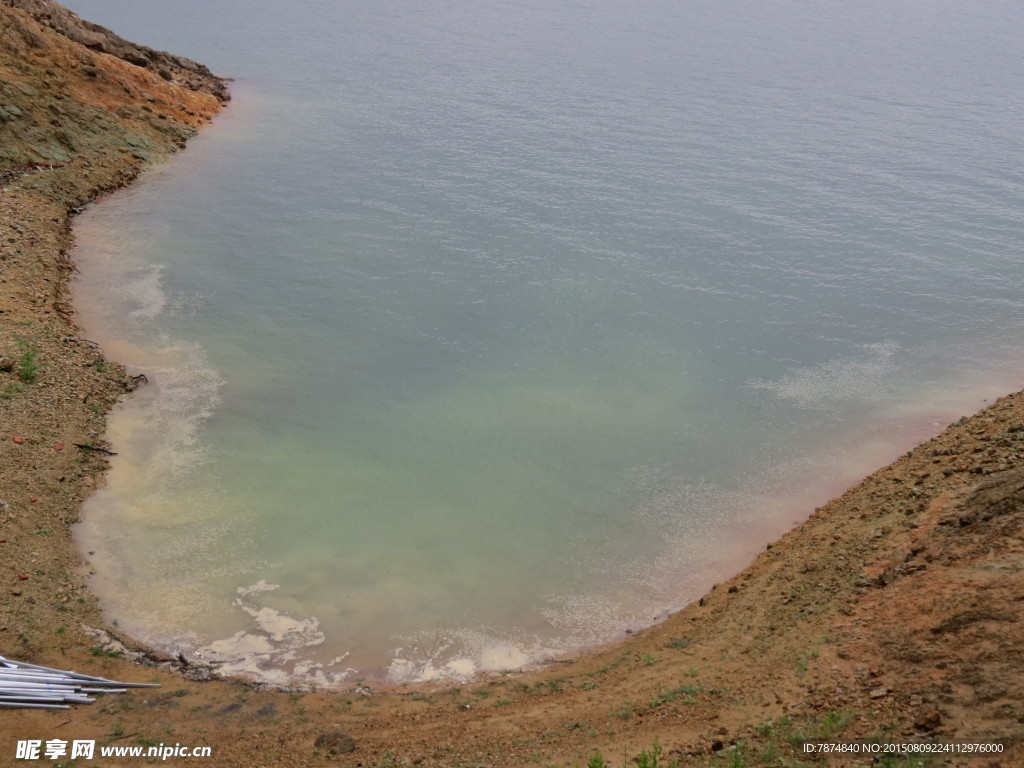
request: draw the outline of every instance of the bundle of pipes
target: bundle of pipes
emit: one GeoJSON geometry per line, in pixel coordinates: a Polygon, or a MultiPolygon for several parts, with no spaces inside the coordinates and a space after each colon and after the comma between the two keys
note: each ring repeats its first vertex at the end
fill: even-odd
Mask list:
{"type": "Polygon", "coordinates": [[[0,656],[0,708],[33,708],[68,709],[71,703],[92,703],[95,699],[88,694],[103,693],[121,693],[130,688],[160,687],[156,684],[120,682],[104,678],[14,661],[0,656]]]}

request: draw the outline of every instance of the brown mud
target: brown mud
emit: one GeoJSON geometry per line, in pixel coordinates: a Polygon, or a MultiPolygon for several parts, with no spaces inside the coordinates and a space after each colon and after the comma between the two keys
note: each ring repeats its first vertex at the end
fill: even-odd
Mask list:
{"type": "MultiPolygon", "coordinates": [[[[990,759],[943,753],[924,765],[1024,766],[1024,394],[1014,394],[959,422],[811,514],[807,521],[765,549],[744,571],[661,623],[608,648],[575,659],[457,684],[392,687],[362,683],[342,692],[285,692],[211,678],[211,669],[149,653],[104,624],[70,533],[83,498],[104,480],[104,413],[133,386],[120,368],[80,335],[69,306],[71,219],[83,204],[130,182],[145,167],[170,155],[223,105],[225,85],[196,63],[133,45],[46,0],[0,0],[0,501],[0,655],[120,679],[162,684],[64,711],[0,710],[0,765],[32,764],[14,757],[17,739],[95,739],[99,744],[211,746],[213,757],[149,762],[220,766],[583,766],[598,749],[611,766],[630,765],[658,740],[662,765],[918,765],[918,758],[845,754],[826,758],[805,753],[805,739],[894,743],[999,742],[1003,751],[990,759]]],[[[137,764],[147,758],[100,759],[61,765],[137,764]]]]}

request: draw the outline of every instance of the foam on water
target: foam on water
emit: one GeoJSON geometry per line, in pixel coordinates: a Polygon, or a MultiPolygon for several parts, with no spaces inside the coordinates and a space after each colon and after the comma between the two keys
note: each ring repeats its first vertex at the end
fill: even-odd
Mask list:
{"type": "Polygon", "coordinates": [[[885,396],[888,390],[888,384],[899,371],[895,359],[899,347],[892,341],[877,344],[862,345],[863,354],[855,356],[832,359],[820,364],[797,369],[773,381],[753,379],[748,382],[748,386],[773,392],[780,398],[793,402],[797,407],[822,409],[856,400],[876,401],[885,396]]]}

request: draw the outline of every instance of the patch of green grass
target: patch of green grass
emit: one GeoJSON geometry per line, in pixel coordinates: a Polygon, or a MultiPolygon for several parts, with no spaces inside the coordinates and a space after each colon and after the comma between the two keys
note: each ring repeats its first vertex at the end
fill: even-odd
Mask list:
{"type": "Polygon", "coordinates": [[[634,714],[634,702],[626,700],[615,712],[615,716],[623,720],[628,720],[632,718],[634,714]]]}
{"type": "MultiPolygon", "coordinates": [[[[651,748],[642,750],[632,761],[638,768],[679,768],[680,762],[678,758],[666,762],[662,760],[663,748],[658,738],[654,738],[651,748]]],[[[599,750],[595,750],[588,760],[586,768],[613,768],[599,750]]],[[[624,755],[623,760],[624,768],[629,764],[624,755]]]]}
{"type": "Polygon", "coordinates": [[[351,711],[353,704],[353,700],[350,698],[346,698],[341,700],[335,701],[330,704],[330,708],[334,709],[341,712],[347,712],[351,711]]]}
{"type": "Polygon", "coordinates": [[[667,648],[680,650],[688,647],[693,641],[691,638],[673,638],[664,646],[667,648]]]}
{"type": "Polygon", "coordinates": [[[755,733],[763,737],[772,737],[777,734],[779,729],[785,729],[789,727],[790,723],[789,717],[784,715],[777,720],[771,720],[754,727],[755,733]]]}
{"type": "Polygon", "coordinates": [[[679,764],[678,758],[667,763],[661,761],[663,750],[659,740],[655,738],[650,750],[642,750],[638,756],[634,760],[638,768],[678,768],[679,764]]]}
{"type": "Polygon", "coordinates": [[[613,662],[607,663],[601,666],[598,670],[598,674],[603,674],[611,671],[617,668],[625,661],[630,658],[630,653],[625,653],[620,658],[613,662]]]}
{"type": "Polygon", "coordinates": [[[20,383],[15,382],[8,385],[0,394],[0,399],[5,400],[13,399],[16,395],[21,393],[24,390],[24,386],[20,383]]]}
{"type": "Polygon", "coordinates": [[[521,683],[520,686],[524,692],[529,693],[557,692],[562,690],[566,682],[564,678],[555,678],[547,681],[539,681],[532,685],[521,683]]]}
{"type": "Polygon", "coordinates": [[[657,695],[650,701],[650,708],[655,709],[668,703],[680,700],[685,704],[691,705],[697,703],[693,696],[701,691],[700,686],[682,685],[674,689],[660,689],[657,695]]]}
{"type": "Polygon", "coordinates": [[[777,741],[772,740],[757,756],[757,762],[764,765],[771,765],[778,764],[781,759],[781,754],[777,741]]]}
{"type": "Polygon", "coordinates": [[[91,655],[95,657],[101,657],[120,658],[122,654],[118,651],[110,650],[97,646],[93,646],[90,650],[91,655]]]}
{"type": "Polygon", "coordinates": [[[744,768],[746,764],[746,759],[744,749],[745,744],[741,742],[732,749],[727,752],[726,756],[728,768],[744,768]]]}
{"type": "Polygon", "coordinates": [[[810,661],[819,658],[821,652],[817,649],[813,649],[808,652],[802,652],[797,655],[796,666],[797,671],[801,675],[805,674],[808,670],[810,661]]]}
{"type": "Polygon", "coordinates": [[[818,721],[813,721],[801,727],[795,727],[788,736],[789,743],[795,748],[801,748],[806,741],[828,741],[841,732],[855,720],[855,715],[847,710],[830,710],[818,721]]]}
{"type": "Polygon", "coordinates": [[[37,359],[38,349],[35,345],[28,342],[22,339],[18,339],[16,343],[21,354],[18,362],[19,372],[18,374],[21,381],[27,384],[32,384],[36,382],[40,367],[37,359]]]}
{"type": "Polygon", "coordinates": [[[648,652],[641,657],[641,661],[642,661],[644,665],[650,666],[656,664],[657,660],[653,653],[648,652]]]}
{"type": "Polygon", "coordinates": [[[755,727],[755,733],[762,738],[767,740],[765,747],[755,758],[756,764],[769,765],[778,765],[782,763],[781,752],[779,748],[779,740],[791,732],[791,724],[789,718],[785,715],[776,720],[768,721],[755,727]]]}

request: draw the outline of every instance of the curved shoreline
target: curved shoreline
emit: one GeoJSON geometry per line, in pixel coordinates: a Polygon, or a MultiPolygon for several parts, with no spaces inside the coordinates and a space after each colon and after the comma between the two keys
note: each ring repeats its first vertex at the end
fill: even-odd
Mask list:
{"type": "Polygon", "coordinates": [[[197,63],[130,43],[47,0],[4,0],[0,5],[0,25],[6,31],[0,52],[5,140],[0,153],[4,301],[0,321],[0,411],[5,433],[0,444],[2,550],[18,577],[0,616],[6,630],[24,624],[64,627],[55,649],[30,629],[15,630],[4,638],[5,653],[51,657],[72,645],[92,642],[77,627],[82,620],[97,627],[103,623],[94,599],[82,581],[82,559],[69,532],[84,498],[102,483],[106,462],[105,414],[134,383],[116,363],[105,360],[96,344],[80,337],[71,306],[69,283],[74,271],[71,220],[87,204],[132,182],[145,168],[182,149],[186,140],[217,113],[228,97],[224,82],[197,63]]]}
{"type": "Polygon", "coordinates": [[[1024,392],[1009,396],[947,429],[814,512],[808,520],[773,543],[747,568],[655,627],[567,662],[457,685],[373,688],[360,683],[347,692],[287,694],[228,681],[209,682],[210,670],[154,655],[81,626],[103,626],[98,607],[80,577],[81,560],[69,531],[82,500],[103,478],[103,414],[127,388],[124,374],[77,334],[68,299],[72,215],[86,202],[130,182],[148,164],[167,156],[217,109],[218,96],[185,88],[160,74],[88,47],[33,19],[25,7],[54,10],[45,0],[5,0],[0,6],[4,26],[38,42],[38,55],[4,49],[0,72],[30,86],[12,118],[46,133],[48,103],[64,111],[66,138],[3,158],[0,366],[0,544],[8,574],[0,600],[0,645],[3,655],[125,679],[161,681],[163,691],[60,714],[0,710],[0,755],[13,754],[17,738],[172,739],[214,745],[215,765],[251,765],[255,754],[268,765],[306,765],[330,751],[315,740],[342,727],[357,744],[348,764],[486,765],[583,764],[596,748],[614,762],[660,741],[669,756],[695,765],[716,764],[738,751],[753,763],[772,748],[788,759],[803,759],[795,746],[799,733],[859,738],[1004,741],[1020,756],[1024,724],[1024,463],[1024,392]],[[98,134],[84,129],[98,115],[106,121],[98,134]],[[156,666],[128,665],[125,655],[156,666]],[[63,82],[44,73],[57,65],[63,82]]]}

